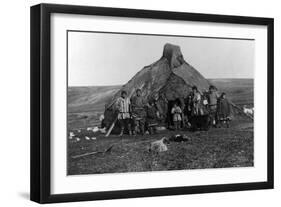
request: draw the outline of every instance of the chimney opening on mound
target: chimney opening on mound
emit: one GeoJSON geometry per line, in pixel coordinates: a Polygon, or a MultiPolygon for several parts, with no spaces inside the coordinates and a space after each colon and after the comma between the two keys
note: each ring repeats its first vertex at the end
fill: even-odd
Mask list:
{"type": "Polygon", "coordinates": [[[179,46],[168,43],[167,42],[164,46],[163,55],[163,57],[167,59],[171,68],[172,69],[178,67],[184,63],[183,54],[182,56],[181,50],[179,46]]]}

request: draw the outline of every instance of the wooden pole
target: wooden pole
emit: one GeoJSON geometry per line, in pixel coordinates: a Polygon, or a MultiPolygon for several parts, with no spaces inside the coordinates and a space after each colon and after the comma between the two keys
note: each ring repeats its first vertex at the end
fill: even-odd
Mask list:
{"type": "Polygon", "coordinates": [[[244,113],[244,111],[236,105],[234,103],[230,102],[230,103],[233,107],[237,109],[241,112],[246,116],[252,120],[254,120],[253,116],[252,116],[248,114],[244,113]]]}
{"type": "Polygon", "coordinates": [[[108,137],[113,129],[118,118],[118,116],[117,116],[111,125],[105,136],[106,137],[108,137]]]}
{"type": "MultiPolygon", "coordinates": [[[[113,129],[118,119],[118,114],[117,116],[111,125],[105,136],[106,137],[108,137],[111,133],[111,132],[113,129]]],[[[132,95],[135,91],[135,88],[133,88],[133,89],[128,97],[130,99],[132,95]]],[[[112,103],[111,106],[113,105],[112,103]]]]}
{"type": "Polygon", "coordinates": [[[73,160],[74,159],[86,156],[91,155],[98,154],[96,153],[101,153],[103,152],[95,151],[97,152],[93,152],[85,153],[80,155],[72,156],[73,160]]]}
{"type": "Polygon", "coordinates": [[[100,151],[90,152],[79,155],[72,156],[73,159],[79,158],[87,156],[96,154],[101,153],[105,153],[111,151],[111,150],[114,145],[111,145],[110,147],[103,151],[100,151]]]}

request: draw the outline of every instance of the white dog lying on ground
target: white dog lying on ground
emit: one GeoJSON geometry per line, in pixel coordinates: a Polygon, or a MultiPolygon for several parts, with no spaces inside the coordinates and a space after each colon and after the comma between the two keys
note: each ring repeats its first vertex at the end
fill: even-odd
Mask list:
{"type": "Polygon", "coordinates": [[[168,148],[166,144],[170,143],[169,142],[168,138],[164,137],[160,140],[158,140],[151,143],[148,150],[150,151],[148,152],[163,152],[168,150],[168,148]]]}

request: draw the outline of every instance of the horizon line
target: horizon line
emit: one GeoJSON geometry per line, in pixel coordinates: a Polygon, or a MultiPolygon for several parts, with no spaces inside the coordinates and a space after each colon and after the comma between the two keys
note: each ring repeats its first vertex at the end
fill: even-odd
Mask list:
{"type": "MultiPolygon", "coordinates": [[[[122,86],[126,84],[126,83],[124,84],[120,84],[108,85],[104,84],[106,85],[68,85],[68,87],[113,87],[122,86]]],[[[234,80],[245,80],[249,79],[254,80],[254,78],[205,78],[208,80],[231,80],[229,79],[234,80]]]]}

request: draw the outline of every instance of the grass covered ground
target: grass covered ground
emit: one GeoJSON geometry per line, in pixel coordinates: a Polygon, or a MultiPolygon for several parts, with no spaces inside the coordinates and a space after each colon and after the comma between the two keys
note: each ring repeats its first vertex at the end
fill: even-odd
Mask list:
{"type": "Polygon", "coordinates": [[[243,120],[237,120],[232,122],[231,128],[213,128],[208,131],[199,131],[195,132],[185,131],[163,131],[156,135],[132,136],[125,135],[121,138],[117,136],[112,135],[106,138],[103,134],[95,134],[84,129],[80,133],[76,132],[76,136],[82,139],[78,142],[73,139],[68,139],[68,175],[106,173],[134,172],[149,171],[176,170],[193,169],[219,168],[238,167],[248,167],[253,166],[254,161],[253,154],[253,125],[251,121],[243,120]],[[150,143],[165,136],[169,137],[175,134],[184,134],[190,137],[190,141],[181,143],[171,142],[168,146],[168,151],[159,153],[152,153],[147,151],[150,143]],[[98,151],[102,152],[112,146],[111,152],[102,153],[98,153],[94,155],[90,155],[80,158],[72,158],[72,156],[90,152],[98,151]],[[86,140],[85,136],[92,138],[95,137],[95,140],[86,140]]]}
{"type": "MultiPolygon", "coordinates": [[[[112,135],[106,138],[103,134],[98,134],[85,130],[89,126],[94,126],[99,124],[99,116],[103,113],[105,101],[118,89],[118,85],[113,87],[74,87],[69,89],[68,98],[68,128],[75,133],[75,137],[79,137],[80,141],[77,142],[75,138],[68,140],[68,175],[103,173],[137,172],[146,171],[176,170],[193,169],[217,168],[238,167],[250,167],[254,165],[254,145],[253,122],[238,112],[230,128],[212,128],[208,131],[200,131],[196,132],[184,131],[163,131],[156,135],[150,136],[150,135],[130,137],[128,136],[120,137],[112,135]],[[168,145],[168,151],[157,154],[149,153],[147,149],[150,143],[163,137],[163,136],[170,137],[175,134],[179,134],[186,135],[191,138],[189,142],[178,143],[172,142],[168,145]],[[71,157],[85,153],[100,151],[102,152],[112,146],[111,151],[106,153],[99,153],[75,159],[71,157]],[[76,131],[79,128],[83,128],[81,132],[76,131]],[[93,139],[87,140],[86,136],[93,139]]],[[[241,108],[244,105],[253,106],[253,79],[212,79],[211,82],[217,86],[220,92],[226,92],[228,98],[241,108]]]]}

